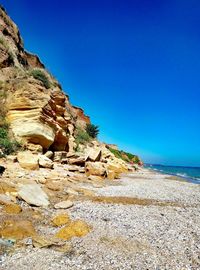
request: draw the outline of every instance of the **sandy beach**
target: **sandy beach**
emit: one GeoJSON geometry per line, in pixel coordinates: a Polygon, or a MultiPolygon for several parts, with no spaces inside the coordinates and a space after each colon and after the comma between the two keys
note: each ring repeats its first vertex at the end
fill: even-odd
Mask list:
{"type": "MultiPolygon", "coordinates": [[[[178,270],[195,269],[200,269],[200,187],[199,185],[177,180],[168,175],[163,175],[144,169],[138,172],[123,176],[120,180],[110,181],[100,187],[85,183],[81,186],[95,192],[95,196],[87,196],[75,200],[74,206],[66,211],[69,213],[72,218],[85,220],[92,228],[91,232],[84,237],[71,239],[72,249],[69,253],[62,253],[46,248],[40,249],[34,248],[30,245],[24,249],[20,249],[9,255],[2,257],[1,269],[8,270],[21,269],[25,270],[78,269],[100,269],[123,269],[127,270],[132,269],[178,270]]],[[[37,229],[51,235],[56,232],[57,228],[47,228],[42,226],[37,229]]],[[[48,210],[50,216],[52,210],[48,210]]]]}

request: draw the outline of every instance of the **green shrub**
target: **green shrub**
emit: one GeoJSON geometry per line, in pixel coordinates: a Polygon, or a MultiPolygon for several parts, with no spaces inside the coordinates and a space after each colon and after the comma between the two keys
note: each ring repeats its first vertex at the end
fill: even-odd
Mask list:
{"type": "Polygon", "coordinates": [[[86,131],[82,130],[83,129],[78,129],[75,139],[75,141],[78,147],[79,144],[85,144],[91,140],[91,138],[86,131]]]}
{"type": "Polygon", "coordinates": [[[115,156],[116,157],[121,159],[127,162],[131,162],[136,163],[136,164],[140,162],[140,160],[138,156],[136,155],[134,155],[130,153],[114,149],[109,147],[110,152],[114,154],[115,156]]]}
{"type": "Polygon", "coordinates": [[[91,124],[87,124],[86,129],[87,134],[92,138],[96,138],[98,136],[99,132],[99,127],[95,125],[91,124]]]}
{"type": "Polygon", "coordinates": [[[0,139],[4,139],[8,137],[8,132],[6,128],[2,127],[0,127],[0,139]]]}
{"type": "Polygon", "coordinates": [[[36,79],[41,81],[45,87],[46,89],[47,87],[47,89],[51,87],[50,81],[49,80],[47,76],[42,70],[38,69],[33,69],[30,74],[36,79]]]}
{"type": "Polygon", "coordinates": [[[21,147],[19,143],[10,139],[9,137],[8,130],[9,126],[7,124],[3,124],[0,128],[0,157],[3,157],[17,151],[20,147],[21,147]]]}
{"type": "Polygon", "coordinates": [[[123,159],[122,155],[120,151],[112,148],[109,148],[110,152],[114,154],[115,156],[116,157],[122,159],[123,159]]]}
{"type": "Polygon", "coordinates": [[[0,139],[0,149],[1,149],[3,154],[0,153],[0,157],[1,157],[11,154],[15,152],[20,148],[20,144],[19,143],[15,141],[12,141],[8,138],[4,138],[6,139],[0,139]]]}

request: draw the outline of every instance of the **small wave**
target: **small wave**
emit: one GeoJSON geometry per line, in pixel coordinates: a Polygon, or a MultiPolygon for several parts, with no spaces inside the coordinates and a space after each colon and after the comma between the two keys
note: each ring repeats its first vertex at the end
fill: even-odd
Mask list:
{"type": "Polygon", "coordinates": [[[190,177],[185,173],[177,173],[176,175],[178,176],[185,177],[190,177]]]}

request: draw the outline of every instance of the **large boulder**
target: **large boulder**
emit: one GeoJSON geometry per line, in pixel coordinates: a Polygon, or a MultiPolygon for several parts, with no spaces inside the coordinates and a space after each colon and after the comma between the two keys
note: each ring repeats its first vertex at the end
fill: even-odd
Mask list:
{"type": "Polygon", "coordinates": [[[33,154],[29,151],[25,151],[23,152],[19,152],[17,156],[17,159],[21,167],[25,169],[31,170],[35,170],[39,169],[39,161],[38,163],[39,158],[38,155],[35,155],[33,154]]]}
{"type": "Polygon", "coordinates": [[[106,169],[103,163],[99,162],[86,162],[85,167],[86,175],[88,176],[92,175],[101,176],[103,177],[106,176],[106,169]]]}
{"type": "Polygon", "coordinates": [[[25,185],[21,185],[19,188],[18,192],[18,196],[28,203],[28,204],[36,206],[47,207],[49,204],[49,200],[47,195],[42,189],[39,185],[35,184],[27,184],[25,185]]]}
{"type": "Polygon", "coordinates": [[[69,163],[67,164],[73,165],[84,166],[85,164],[85,158],[80,156],[81,157],[68,158],[67,162],[69,163]]]}
{"type": "Polygon", "coordinates": [[[53,168],[53,161],[44,155],[39,155],[39,165],[44,168],[51,168],[49,169],[53,168]]]}
{"type": "Polygon", "coordinates": [[[118,174],[127,172],[128,170],[128,169],[125,163],[122,162],[118,159],[116,159],[116,160],[108,162],[106,165],[107,170],[109,171],[113,171],[118,174]]]}
{"type": "Polygon", "coordinates": [[[87,161],[91,161],[95,162],[96,161],[100,161],[102,152],[100,148],[87,148],[85,151],[86,158],[84,159],[87,161]]]}

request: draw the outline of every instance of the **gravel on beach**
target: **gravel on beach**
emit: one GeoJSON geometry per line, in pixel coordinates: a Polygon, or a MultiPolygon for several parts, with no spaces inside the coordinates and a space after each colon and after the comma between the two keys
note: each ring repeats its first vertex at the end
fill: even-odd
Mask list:
{"type": "Polygon", "coordinates": [[[73,248],[70,253],[62,253],[46,248],[40,249],[29,247],[25,249],[20,249],[12,254],[2,257],[1,270],[41,270],[71,270],[75,269],[98,270],[122,269],[127,270],[131,269],[142,270],[152,269],[159,270],[196,270],[200,268],[200,185],[171,180],[166,176],[143,170],[144,171],[125,176],[119,181],[119,185],[109,185],[105,187],[95,189],[98,196],[122,196],[155,199],[161,201],[166,201],[179,202],[180,206],[170,206],[126,204],[106,203],[101,203],[89,201],[77,201],[74,206],[67,211],[73,219],[82,219],[92,226],[92,230],[89,234],[82,238],[72,238],[71,243],[73,248]]]}

